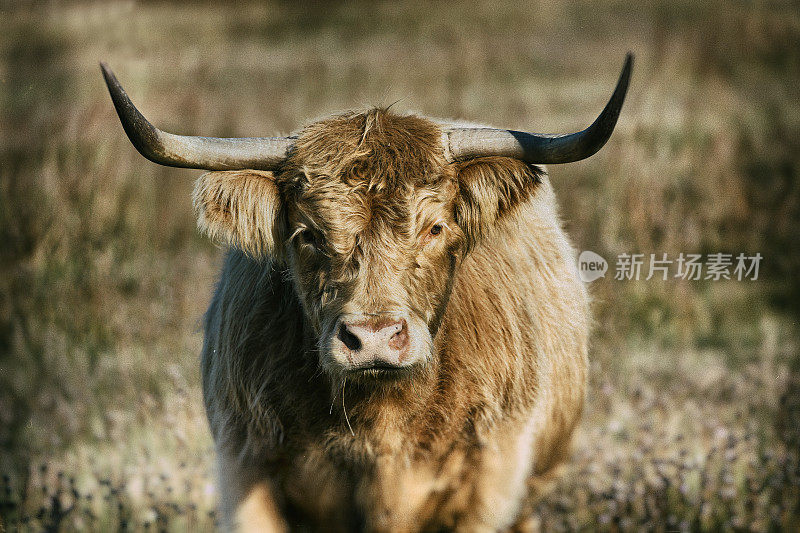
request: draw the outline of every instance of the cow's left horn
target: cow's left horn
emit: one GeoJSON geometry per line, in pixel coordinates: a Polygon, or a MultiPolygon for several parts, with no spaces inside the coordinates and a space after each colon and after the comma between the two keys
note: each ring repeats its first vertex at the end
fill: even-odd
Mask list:
{"type": "Polygon", "coordinates": [[[241,169],[274,170],[286,158],[295,138],[289,137],[249,138],[221,138],[174,135],[155,128],[135,107],[112,72],[105,63],[100,63],[101,68],[112,99],[125,131],[135,148],[145,157],[156,163],[167,166],[213,170],[237,170],[241,169]]]}
{"type": "Polygon", "coordinates": [[[534,164],[547,164],[568,163],[584,159],[596,153],[608,140],[616,124],[628,88],[634,55],[628,53],[620,76],[615,89],[609,101],[597,119],[586,129],[580,132],[569,134],[537,134],[508,130],[488,128],[453,128],[445,131],[451,157],[455,160],[463,160],[477,157],[498,155],[515,158],[534,164]]]}

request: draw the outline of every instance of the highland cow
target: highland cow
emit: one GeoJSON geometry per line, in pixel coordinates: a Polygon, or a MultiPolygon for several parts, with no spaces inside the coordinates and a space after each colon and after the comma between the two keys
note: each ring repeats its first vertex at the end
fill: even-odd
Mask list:
{"type": "Polygon", "coordinates": [[[204,399],[216,447],[221,515],[225,527],[255,530],[492,531],[522,528],[539,493],[565,455],[585,397],[589,300],[576,271],[574,252],[560,224],[554,194],[542,164],[578,161],[601,149],[616,124],[630,78],[630,55],[609,103],[589,129],[570,135],[543,135],[451,123],[379,108],[337,115],[312,123],[291,137],[232,139],[176,136],[156,129],[138,112],[107,67],[102,70],[126,132],[139,152],[159,164],[212,170],[198,179],[194,197],[201,230],[230,247],[213,300],[205,317],[202,368],[204,399]]]}

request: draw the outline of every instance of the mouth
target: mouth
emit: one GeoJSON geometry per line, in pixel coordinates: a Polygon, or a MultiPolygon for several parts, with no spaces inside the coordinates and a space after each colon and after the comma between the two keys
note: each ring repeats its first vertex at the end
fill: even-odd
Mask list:
{"type": "Polygon", "coordinates": [[[414,366],[399,366],[384,362],[378,361],[369,364],[349,369],[346,372],[347,377],[352,378],[357,381],[370,382],[391,382],[404,380],[410,378],[414,372],[414,366]]]}

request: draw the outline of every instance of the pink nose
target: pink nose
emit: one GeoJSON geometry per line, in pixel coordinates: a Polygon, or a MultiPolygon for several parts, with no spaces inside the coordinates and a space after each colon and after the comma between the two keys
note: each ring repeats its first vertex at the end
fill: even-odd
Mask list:
{"type": "Polygon", "coordinates": [[[341,321],[337,333],[338,340],[342,342],[349,352],[347,357],[355,367],[365,367],[377,365],[401,365],[408,351],[409,339],[407,324],[405,320],[387,319],[383,318],[352,321],[341,321]]]}

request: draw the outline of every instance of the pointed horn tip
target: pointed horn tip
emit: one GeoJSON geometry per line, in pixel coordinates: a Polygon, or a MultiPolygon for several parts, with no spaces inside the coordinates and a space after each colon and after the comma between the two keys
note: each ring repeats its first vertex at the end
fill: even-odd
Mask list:
{"type": "Polygon", "coordinates": [[[118,82],[113,72],[105,61],[100,61],[99,64],[103,76],[106,83],[110,91],[113,85],[118,85],[118,82]]]}
{"type": "Polygon", "coordinates": [[[635,56],[633,52],[629,51],[626,55],[624,64],[623,69],[623,75],[631,76],[630,75],[634,61],[635,56]]]}
{"type": "Polygon", "coordinates": [[[632,73],[632,69],[634,58],[634,53],[629,51],[626,55],[622,70],[621,71],[616,86],[608,103],[601,116],[608,110],[614,107],[611,102],[617,102],[620,110],[626,96],[632,73]]]}

